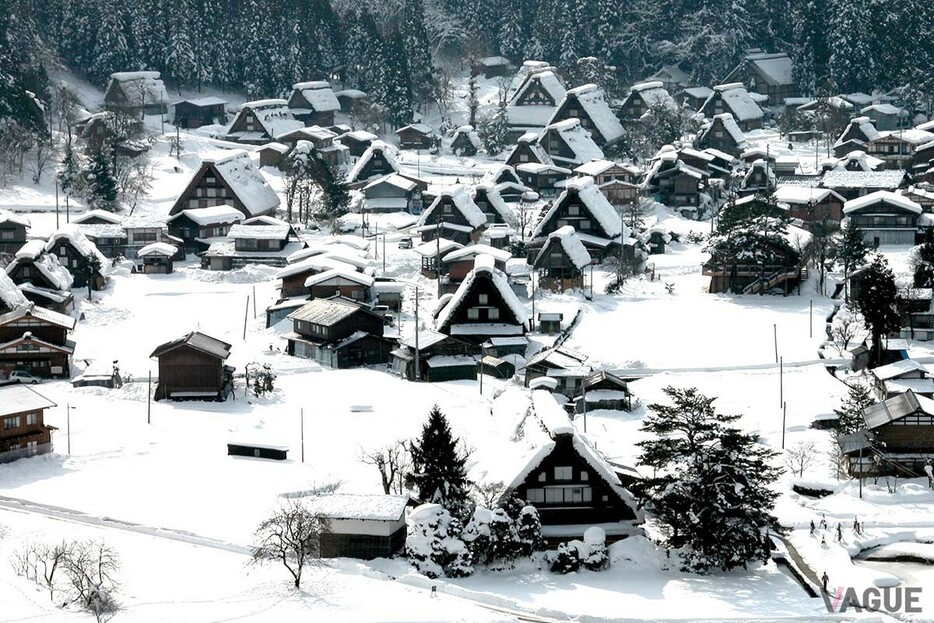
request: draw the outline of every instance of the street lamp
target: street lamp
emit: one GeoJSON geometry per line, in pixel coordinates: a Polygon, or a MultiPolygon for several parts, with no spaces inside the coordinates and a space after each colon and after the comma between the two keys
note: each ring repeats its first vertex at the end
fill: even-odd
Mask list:
{"type": "Polygon", "coordinates": [[[480,344],[481,352],[481,356],[479,368],[479,390],[482,397],[483,391],[484,360],[486,355],[486,351],[494,345],[488,341],[480,344]]]}

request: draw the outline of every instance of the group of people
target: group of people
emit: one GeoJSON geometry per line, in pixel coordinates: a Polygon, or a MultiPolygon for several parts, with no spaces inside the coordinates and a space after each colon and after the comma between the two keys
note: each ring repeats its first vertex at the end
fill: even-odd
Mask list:
{"type": "MultiPolygon", "coordinates": [[[[814,520],[810,520],[810,534],[813,536],[820,528],[822,540],[822,545],[826,545],[826,541],[824,533],[828,528],[828,524],[825,515],[823,514],[818,524],[815,524],[814,520]]],[[[859,522],[858,517],[854,517],[852,530],[855,535],[860,535],[864,534],[863,529],[863,524],[859,522]]],[[[842,525],[839,521],[836,527],[834,541],[839,542],[843,542],[843,532],[842,525]]]]}

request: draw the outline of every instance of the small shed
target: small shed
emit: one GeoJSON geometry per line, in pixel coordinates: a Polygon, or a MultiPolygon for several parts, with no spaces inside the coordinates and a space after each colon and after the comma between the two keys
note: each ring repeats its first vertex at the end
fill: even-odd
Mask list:
{"type": "Polygon", "coordinates": [[[507,76],[511,74],[513,69],[511,63],[507,58],[500,56],[492,56],[478,59],[472,66],[471,71],[472,75],[476,76],[480,76],[487,79],[492,78],[507,76]]]}
{"type": "Polygon", "coordinates": [[[428,126],[424,124],[417,123],[403,127],[396,131],[397,136],[399,137],[400,147],[404,149],[430,149],[434,141],[434,137],[432,129],[428,126]]]}
{"type": "Polygon", "coordinates": [[[320,537],[320,555],[325,558],[345,557],[369,560],[376,558],[389,558],[402,550],[405,544],[406,536],[405,510],[408,503],[408,497],[391,495],[367,495],[334,493],[305,499],[309,511],[328,520],[329,530],[320,537]]]}
{"type": "Polygon", "coordinates": [[[477,361],[476,357],[468,355],[436,355],[427,359],[424,363],[427,367],[427,382],[439,382],[455,380],[477,380],[477,361]]]}
{"type": "Polygon", "coordinates": [[[516,369],[515,365],[511,362],[491,356],[486,356],[482,358],[478,368],[478,372],[496,378],[504,380],[510,379],[515,375],[516,369]]]}
{"type": "Polygon", "coordinates": [[[205,97],[196,99],[179,101],[173,105],[174,111],[173,124],[180,128],[187,129],[194,129],[202,126],[216,124],[223,125],[227,123],[227,119],[225,111],[226,100],[216,97],[205,97]]]}
{"type": "Polygon", "coordinates": [[[560,333],[561,329],[561,323],[563,320],[563,313],[557,312],[542,312],[538,314],[539,332],[547,335],[560,333]]]}
{"type": "Polygon", "coordinates": [[[165,243],[157,242],[142,247],[137,253],[138,258],[142,260],[143,264],[143,273],[148,274],[172,274],[174,262],[173,259],[178,253],[178,248],[172,245],[165,243]]]}
{"type": "Polygon", "coordinates": [[[273,141],[260,146],[257,150],[259,157],[259,163],[260,167],[280,167],[286,155],[290,150],[289,146],[283,143],[273,141]]]}
{"type": "Polygon", "coordinates": [[[238,456],[267,459],[276,460],[287,460],[288,446],[254,442],[246,440],[238,440],[227,443],[228,456],[238,456]]]}
{"type": "Polygon", "coordinates": [[[363,91],[355,89],[345,89],[334,93],[340,105],[340,110],[345,113],[349,113],[357,106],[364,105],[367,101],[367,93],[363,91]]]}

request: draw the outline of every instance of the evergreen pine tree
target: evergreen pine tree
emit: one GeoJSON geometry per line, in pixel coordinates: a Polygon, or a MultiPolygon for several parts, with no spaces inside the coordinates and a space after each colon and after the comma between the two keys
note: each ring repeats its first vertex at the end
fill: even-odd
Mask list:
{"type": "Polygon", "coordinates": [[[645,481],[642,492],[647,505],[661,524],[667,546],[680,549],[685,567],[702,573],[712,568],[730,569],[767,558],[770,550],[764,532],[782,530],[772,513],[776,494],[770,487],[779,473],[770,463],[776,454],[760,445],[756,436],[742,433],[732,426],[739,416],[718,413],[713,406],[714,399],[699,393],[695,388],[683,389],[668,387],[663,390],[673,404],[652,404],[641,429],[651,438],[638,444],[642,449],[640,463],[652,468],[655,475],[645,481]]]}
{"type": "Polygon", "coordinates": [[[499,53],[516,64],[521,63],[524,48],[528,34],[526,14],[522,13],[527,3],[520,0],[515,0],[501,5],[499,28],[499,53]]]}
{"type": "Polygon", "coordinates": [[[934,286],[934,242],[926,242],[912,249],[913,255],[913,263],[914,267],[913,282],[914,287],[919,288],[929,288],[934,286]]]}
{"type": "Polygon", "coordinates": [[[837,89],[844,93],[859,91],[871,92],[877,86],[876,49],[878,36],[876,23],[873,19],[873,3],[854,0],[832,0],[831,26],[828,30],[831,54],[828,63],[830,76],[837,89]]]}
{"type": "Polygon", "coordinates": [[[195,3],[191,0],[174,0],[168,19],[169,28],[167,46],[165,52],[165,70],[168,78],[172,79],[180,90],[184,86],[188,86],[196,82],[199,72],[195,55],[196,40],[200,36],[199,32],[200,12],[195,11],[195,3]]]}
{"type": "Polygon", "coordinates": [[[854,305],[863,317],[865,326],[872,334],[871,368],[882,364],[883,340],[890,332],[899,329],[899,315],[896,310],[897,289],[893,273],[884,257],[877,254],[861,277],[859,292],[855,298],[854,305]]]}
{"type": "Polygon", "coordinates": [[[115,203],[118,195],[117,184],[103,151],[99,151],[94,154],[85,171],[85,176],[88,195],[88,206],[93,209],[102,209],[112,211],[116,210],[115,203]]]}
{"type": "Polygon", "coordinates": [[[401,41],[407,59],[408,81],[415,101],[422,104],[429,100],[431,92],[432,72],[431,54],[429,47],[429,37],[425,22],[424,4],[422,0],[403,0],[402,10],[405,18],[401,23],[401,41]]]}
{"type": "Polygon", "coordinates": [[[111,73],[129,70],[129,60],[130,54],[126,37],[125,8],[123,0],[116,0],[101,12],[101,18],[96,45],[92,54],[93,62],[89,69],[89,74],[97,84],[106,84],[111,73]]]}
{"type": "Polygon", "coordinates": [[[831,54],[828,37],[827,19],[831,12],[831,0],[797,0],[793,13],[793,53],[795,78],[803,93],[816,94],[822,91],[829,83],[828,60],[831,54]]]}
{"type": "Polygon", "coordinates": [[[838,416],[836,427],[840,434],[851,434],[865,428],[865,421],[862,414],[863,409],[875,403],[869,390],[863,385],[858,383],[849,386],[848,393],[844,398],[839,409],[833,411],[838,416]]]}
{"type": "Polygon", "coordinates": [[[446,418],[436,404],[430,411],[428,421],[424,426],[420,437],[410,444],[413,468],[411,476],[422,502],[436,502],[451,511],[454,516],[459,517],[464,515],[469,503],[468,489],[470,484],[466,474],[466,465],[467,457],[458,447],[460,441],[453,436],[446,418]]]}
{"type": "Polygon", "coordinates": [[[534,506],[528,505],[521,509],[517,522],[517,537],[519,544],[519,556],[529,557],[533,552],[541,550],[544,546],[544,541],[541,532],[541,521],[537,510],[534,506]]]}
{"type": "Polygon", "coordinates": [[[866,242],[860,229],[854,226],[850,225],[843,228],[837,245],[833,249],[833,257],[841,263],[844,271],[845,289],[845,301],[849,302],[848,278],[850,273],[864,262],[871,246],[866,242]]]}
{"type": "Polygon", "coordinates": [[[76,154],[70,142],[65,147],[65,152],[63,156],[58,174],[58,181],[61,191],[67,196],[72,196],[81,191],[82,185],[81,168],[76,154]]]}

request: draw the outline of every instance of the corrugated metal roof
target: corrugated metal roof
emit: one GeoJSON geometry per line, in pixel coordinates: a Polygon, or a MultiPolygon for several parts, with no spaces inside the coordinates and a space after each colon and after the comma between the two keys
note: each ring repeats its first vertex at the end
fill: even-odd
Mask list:
{"type": "Polygon", "coordinates": [[[231,345],[196,331],[193,331],[183,337],[163,344],[157,347],[150,356],[157,357],[182,345],[187,345],[197,350],[220,358],[225,360],[229,357],[231,345]]]}
{"type": "Polygon", "coordinates": [[[288,319],[303,321],[324,326],[331,326],[359,311],[365,311],[360,306],[338,299],[314,299],[289,315],[288,319]]]}
{"type": "Polygon", "coordinates": [[[918,396],[910,389],[904,393],[897,395],[886,400],[869,406],[862,411],[867,427],[871,430],[919,411],[929,415],[934,415],[934,400],[918,396]]]}

